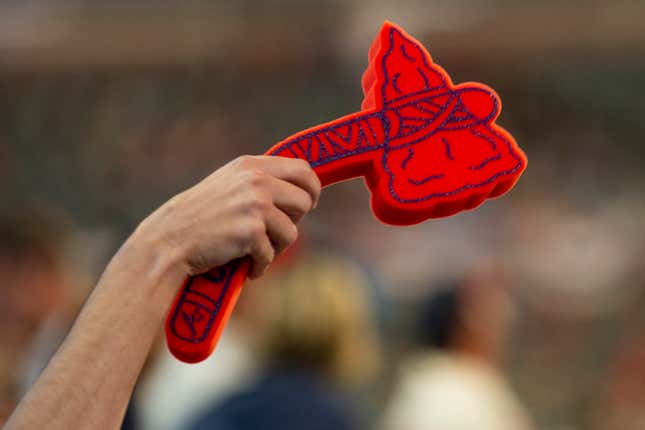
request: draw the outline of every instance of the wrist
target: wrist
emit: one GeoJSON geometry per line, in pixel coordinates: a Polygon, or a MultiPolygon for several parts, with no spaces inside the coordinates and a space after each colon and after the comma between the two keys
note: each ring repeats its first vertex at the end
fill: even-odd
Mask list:
{"type": "Polygon", "coordinates": [[[187,266],[181,250],[171,246],[144,221],[137,228],[116,253],[110,262],[99,284],[105,284],[122,288],[129,297],[138,296],[146,303],[150,305],[150,310],[166,312],[172,301],[188,274],[187,266]]]}
{"type": "Polygon", "coordinates": [[[165,239],[163,232],[148,223],[145,219],[135,230],[117,253],[127,255],[127,259],[134,262],[142,267],[142,274],[148,279],[154,282],[159,282],[165,279],[179,279],[181,282],[189,273],[188,265],[186,263],[185,253],[182,248],[171,243],[171,241],[165,239]]]}

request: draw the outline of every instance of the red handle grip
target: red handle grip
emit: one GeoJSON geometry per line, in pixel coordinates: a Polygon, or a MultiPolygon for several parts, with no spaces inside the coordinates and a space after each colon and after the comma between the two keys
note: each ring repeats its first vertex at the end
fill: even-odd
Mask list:
{"type": "Polygon", "coordinates": [[[167,317],[165,329],[168,348],[175,357],[184,362],[195,363],[206,359],[213,351],[238,299],[241,289],[250,269],[250,261],[247,257],[232,261],[225,265],[215,268],[204,274],[187,278],[180,290],[167,317]]]}
{"type": "MultiPolygon", "coordinates": [[[[175,357],[184,362],[195,363],[206,359],[213,351],[226,325],[239,296],[243,284],[250,270],[251,262],[249,256],[213,269],[207,273],[186,279],[175,300],[167,317],[165,329],[168,348],[175,357]]],[[[284,151],[292,141],[299,141],[298,134],[279,143],[269,150],[265,155],[278,155],[293,158],[300,158],[309,161],[320,179],[323,186],[359,175],[364,163],[359,159],[358,168],[338,162],[339,166],[316,165],[311,163],[310,154],[306,152],[284,151]]],[[[317,133],[323,133],[328,129],[324,126],[315,127],[317,133]]]]}
{"type": "MultiPolygon", "coordinates": [[[[165,327],[167,344],[170,351],[177,359],[189,363],[197,363],[207,358],[213,351],[226,325],[236,303],[251,266],[251,261],[249,256],[229,262],[225,265],[212,269],[207,273],[186,279],[179,292],[168,314],[165,327]]],[[[273,155],[281,150],[281,146],[292,138],[288,138],[267,151],[266,155],[273,155]]],[[[303,154],[291,153],[280,155],[295,158],[309,159],[303,154]]],[[[325,178],[321,176],[321,180],[325,185],[325,178]]]]}

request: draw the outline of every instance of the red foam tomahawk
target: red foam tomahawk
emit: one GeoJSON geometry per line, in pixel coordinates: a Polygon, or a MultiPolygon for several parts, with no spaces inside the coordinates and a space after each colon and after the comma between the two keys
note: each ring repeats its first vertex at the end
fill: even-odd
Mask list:
{"type": "MultiPolygon", "coordinates": [[[[384,223],[400,225],[414,224],[430,218],[449,216],[463,210],[475,208],[488,198],[497,197],[510,189],[526,167],[526,158],[510,134],[495,123],[502,104],[493,89],[478,83],[453,84],[447,73],[432,61],[431,57],[422,45],[396,25],[386,22],[369,50],[369,64],[362,78],[364,97],[361,111],[298,133],[275,145],[266,154],[304,159],[309,162],[325,185],[356,177],[364,177],[371,192],[372,211],[384,223]]],[[[184,284],[167,319],[166,332],[169,348],[176,357],[187,362],[201,361],[210,355],[231,313],[249,269],[249,259],[239,259],[202,275],[190,278],[184,284]]]]}

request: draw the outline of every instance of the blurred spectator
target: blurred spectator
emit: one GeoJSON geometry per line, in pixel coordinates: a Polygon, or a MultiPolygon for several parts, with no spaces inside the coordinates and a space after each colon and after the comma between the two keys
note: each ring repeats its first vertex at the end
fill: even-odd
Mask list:
{"type": "Polygon", "coordinates": [[[641,335],[640,339],[632,339],[620,345],[610,371],[607,386],[601,390],[599,398],[600,407],[594,408],[591,414],[591,428],[606,430],[636,430],[645,428],[645,374],[642,369],[645,361],[645,336],[641,335]]]}
{"type": "MultiPolygon", "coordinates": [[[[64,213],[45,205],[15,205],[0,214],[0,325],[2,332],[0,346],[0,425],[2,425],[22,396],[36,379],[67,334],[87,292],[82,286],[87,268],[73,267],[69,261],[70,248],[73,248],[74,231],[64,213]]],[[[132,430],[137,428],[137,418],[132,404],[126,412],[121,430],[132,430]]],[[[85,254],[93,254],[92,250],[85,249],[85,254]]]]}
{"type": "Polygon", "coordinates": [[[74,310],[75,298],[63,260],[63,251],[67,237],[65,223],[46,208],[32,207],[25,209],[15,208],[10,212],[0,214],[0,325],[2,332],[0,347],[0,425],[4,422],[23,392],[61,341],[74,310]]]}
{"type": "Polygon", "coordinates": [[[433,428],[448,430],[524,430],[532,428],[527,415],[511,390],[501,370],[501,361],[508,337],[513,309],[501,277],[491,273],[482,273],[464,282],[447,284],[438,289],[427,301],[422,308],[418,337],[420,349],[411,359],[403,364],[398,387],[395,391],[384,421],[386,429],[419,430],[433,428]]]}
{"type": "Polygon", "coordinates": [[[277,268],[269,277],[246,289],[237,312],[247,329],[254,332],[256,350],[265,365],[263,374],[246,388],[213,406],[189,428],[194,430],[211,429],[241,430],[262,428],[273,429],[332,429],[337,430],[359,428],[360,418],[355,416],[355,411],[361,409],[359,402],[351,393],[374,377],[379,367],[380,357],[373,312],[369,303],[368,284],[360,269],[337,256],[308,256],[291,268],[277,268]]]}
{"type": "MultiPolygon", "coordinates": [[[[249,349],[249,338],[252,334],[241,329],[238,316],[239,312],[235,311],[218,342],[214,355],[200,363],[189,365],[174,358],[167,350],[164,331],[160,331],[160,337],[143,374],[139,381],[134,397],[137,405],[137,419],[143,430],[171,430],[182,429],[194,421],[196,415],[212,404],[219,402],[256,378],[261,359],[255,356],[249,349]]],[[[248,286],[243,293],[243,297],[252,287],[248,286]]]]}

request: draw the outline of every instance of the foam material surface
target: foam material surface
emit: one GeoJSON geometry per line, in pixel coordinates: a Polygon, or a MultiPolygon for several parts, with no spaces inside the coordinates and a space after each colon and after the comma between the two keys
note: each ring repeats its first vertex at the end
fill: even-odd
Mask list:
{"type": "MultiPolygon", "coordinates": [[[[352,178],[363,177],[371,193],[371,206],[376,217],[387,224],[407,225],[477,207],[487,199],[499,196],[512,188],[525,168],[528,160],[511,135],[495,122],[501,110],[501,101],[492,89],[482,84],[471,82],[454,85],[446,72],[432,61],[431,56],[421,44],[396,25],[386,22],[369,50],[369,64],[362,78],[364,97],[360,111],[298,133],[276,144],[266,154],[308,160],[325,186],[352,178]]],[[[249,268],[248,260],[242,259],[186,281],[167,319],[166,331],[169,348],[178,359],[189,362],[201,361],[210,355],[232,310],[249,268]]]]}

